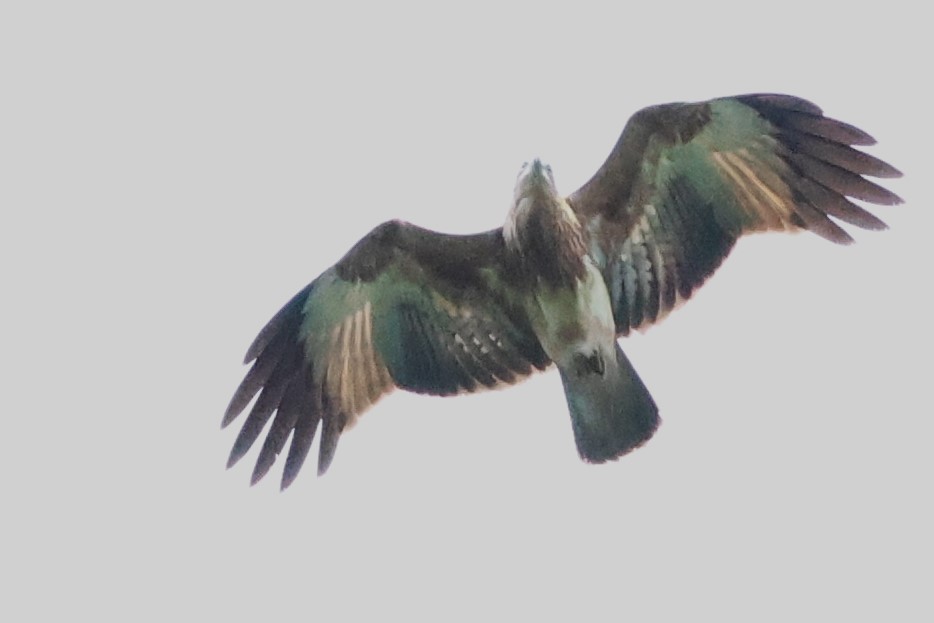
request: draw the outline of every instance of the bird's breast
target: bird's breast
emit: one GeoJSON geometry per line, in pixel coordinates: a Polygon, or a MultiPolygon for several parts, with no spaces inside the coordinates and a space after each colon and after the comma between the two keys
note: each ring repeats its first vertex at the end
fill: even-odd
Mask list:
{"type": "Polygon", "coordinates": [[[507,247],[517,260],[515,264],[522,273],[521,278],[527,284],[538,284],[553,288],[574,288],[585,276],[587,251],[580,222],[566,202],[560,198],[548,196],[520,198],[510,213],[503,231],[507,247]]]}
{"type": "Polygon", "coordinates": [[[584,275],[568,287],[552,288],[542,284],[534,290],[530,297],[530,316],[533,322],[533,327],[546,353],[551,359],[560,364],[570,361],[575,353],[601,351],[611,347],[615,338],[615,327],[609,294],[599,270],[586,255],[583,259],[584,275]]]}

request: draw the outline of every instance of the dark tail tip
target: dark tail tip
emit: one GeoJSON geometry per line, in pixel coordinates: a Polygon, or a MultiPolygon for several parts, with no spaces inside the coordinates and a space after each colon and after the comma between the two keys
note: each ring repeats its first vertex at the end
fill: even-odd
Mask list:
{"type": "Polygon", "coordinates": [[[661,422],[657,409],[626,413],[624,417],[617,418],[616,425],[611,428],[592,429],[577,425],[577,421],[572,419],[577,449],[581,459],[589,463],[601,463],[618,458],[643,445],[653,436],[661,422]]]}
{"type": "Polygon", "coordinates": [[[600,463],[617,458],[639,447],[652,437],[660,424],[658,409],[649,392],[620,348],[616,345],[616,366],[607,366],[605,374],[594,373],[581,375],[561,371],[569,407],[578,453],[585,462],[600,463]]]}

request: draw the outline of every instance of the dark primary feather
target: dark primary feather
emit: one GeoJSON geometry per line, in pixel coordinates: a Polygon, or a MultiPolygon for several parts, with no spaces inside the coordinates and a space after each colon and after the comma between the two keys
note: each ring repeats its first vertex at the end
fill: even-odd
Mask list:
{"type": "Polygon", "coordinates": [[[851,146],[873,144],[875,139],[856,127],[823,116],[821,109],[812,103],[793,96],[762,94],[719,99],[693,104],[671,104],[643,109],[631,118],[610,155],[592,179],[567,199],[590,231],[590,248],[602,267],[612,299],[619,334],[660,321],[677,303],[688,298],[717,268],[742,235],[758,231],[791,231],[805,228],[837,244],[853,241],[836,220],[867,229],[883,229],[884,223],[848,198],[884,205],[901,203],[900,197],[864,177],[891,178],[900,176],[898,169],[851,146]]]}
{"type": "Polygon", "coordinates": [[[295,479],[320,428],[318,472],[324,474],[332,461],[341,432],[394,386],[426,394],[444,395],[475,391],[517,381],[550,363],[522,310],[508,296],[509,271],[503,253],[500,229],[471,236],[448,236],[394,221],[373,229],[340,261],[294,297],[263,328],[247,352],[247,362],[254,362],[232,399],[222,422],[226,427],[256,398],[230,453],[228,467],[240,460],[269,426],[250,481],[254,483],[264,477],[291,438],[282,479],[283,489],[295,479]]]}
{"type": "Polygon", "coordinates": [[[259,394],[237,437],[228,459],[228,467],[232,466],[244,456],[259,436],[274,412],[276,417],[258,458],[253,477],[253,483],[263,476],[273,463],[300,415],[315,418],[312,401],[307,400],[306,381],[309,372],[303,363],[302,343],[298,338],[302,317],[302,308],[311,290],[309,285],[292,299],[263,329],[248,351],[247,360],[255,359],[255,363],[238,388],[225,413],[221,426],[226,426],[242,412],[257,393],[259,394]]]}

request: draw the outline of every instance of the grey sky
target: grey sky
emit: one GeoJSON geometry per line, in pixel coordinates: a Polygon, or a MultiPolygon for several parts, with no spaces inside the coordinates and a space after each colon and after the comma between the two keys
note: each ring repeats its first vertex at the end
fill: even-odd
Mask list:
{"type": "Polygon", "coordinates": [[[426,9],[404,4],[325,10],[287,4],[199,3],[25,3],[0,10],[4,95],[0,137],[4,319],[7,412],[3,448],[5,620],[94,617],[98,620],[479,620],[761,620],[763,610],[776,620],[922,620],[931,616],[931,454],[929,233],[933,225],[928,183],[929,47],[914,5],[894,1],[872,11],[782,3],[779,16],[717,2],[686,11],[666,3],[627,12],[586,7],[426,9]],[[853,231],[858,244],[839,248],[809,234],[745,239],[712,280],[662,325],[622,343],[662,409],[663,425],[651,443],[615,464],[588,466],[578,461],[559,379],[554,370],[506,391],[446,400],[396,394],[384,400],[343,437],[328,477],[318,480],[308,468],[285,495],[276,490],[280,465],[256,488],[247,487],[255,450],[231,472],[222,469],[238,425],[219,431],[220,415],[246,369],[239,364],[254,334],[290,296],[336,260],[373,225],[393,217],[450,232],[480,231],[503,223],[518,166],[537,155],[552,164],[559,189],[572,192],[601,164],[630,114],[645,105],[760,91],[786,92],[807,98],[879,139],[873,152],[907,175],[887,184],[908,203],[874,210],[892,229],[881,233],[853,231]]]}

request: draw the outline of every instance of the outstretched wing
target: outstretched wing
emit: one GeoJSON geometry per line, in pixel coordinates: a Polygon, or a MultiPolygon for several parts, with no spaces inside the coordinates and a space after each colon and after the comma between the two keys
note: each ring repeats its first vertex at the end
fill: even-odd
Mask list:
{"type": "Polygon", "coordinates": [[[898,177],[901,173],[886,163],[851,146],[875,143],[868,134],[850,125],[823,116],[821,109],[806,100],[784,95],[759,94],[718,99],[699,103],[671,104],[642,109],[631,118],[612,152],[593,178],[567,199],[587,229],[592,254],[601,267],[612,298],[619,335],[660,321],[678,302],[686,299],[716,270],[740,236],[750,232],[808,230],[839,244],[853,241],[834,219],[867,229],[884,229],[883,222],[847,198],[885,205],[901,203],[900,197],[862,177],[898,177]]]}
{"type": "Polygon", "coordinates": [[[394,386],[425,394],[448,395],[513,383],[550,363],[521,308],[510,301],[504,282],[507,278],[501,230],[469,236],[446,236],[394,220],[372,230],[340,261],[295,296],[262,330],[247,352],[245,363],[254,362],[232,399],[222,422],[225,427],[259,394],[234,444],[227,466],[232,466],[248,451],[275,413],[252,475],[254,483],[265,475],[292,434],[282,480],[283,489],[294,480],[306,457],[320,423],[321,432],[318,471],[322,475],[331,463],[340,433],[394,386]]]}

